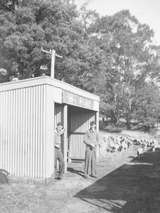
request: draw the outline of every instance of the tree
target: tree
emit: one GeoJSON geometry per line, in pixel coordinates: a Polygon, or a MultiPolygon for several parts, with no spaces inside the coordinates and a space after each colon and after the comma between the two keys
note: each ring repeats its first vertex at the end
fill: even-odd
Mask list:
{"type": "Polygon", "coordinates": [[[18,4],[19,3],[18,0],[1,0],[0,5],[0,9],[2,9],[8,11],[14,12],[16,8],[16,7],[18,4]]]}
{"type": "Polygon", "coordinates": [[[160,96],[159,89],[155,84],[151,83],[146,83],[146,85],[138,90],[134,101],[134,109],[135,107],[134,114],[134,118],[138,120],[146,129],[153,127],[158,120],[160,115],[160,96]]]}
{"type": "Polygon", "coordinates": [[[21,1],[21,3],[14,13],[8,12],[2,10],[2,14],[0,17],[0,22],[2,23],[0,39],[1,43],[0,52],[3,53],[3,57],[7,63],[0,64],[2,66],[8,70],[9,76],[14,74],[12,67],[13,62],[14,63],[18,64],[18,71],[20,74],[20,78],[27,78],[34,74],[36,76],[40,75],[40,67],[45,64],[48,66],[48,70],[46,74],[50,75],[50,58],[41,52],[41,47],[48,49],[54,48],[58,54],[62,55],[63,59],[56,58],[55,73],[56,78],[65,80],[67,82],[97,94],[102,93],[102,87],[105,83],[105,79],[104,72],[106,64],[105,55],[101,49],[88,37],[86,30],[82,21],[79,17],[75,6],[72,2],[66,1],[59,1],[57,0],[53,2],[49,1],[21,1]]]}
{"type": "MultiPolygon", "coordinates": [[[[111,118],[113,123],[117,125],[120,118],[125,118],[128,128],[130,127],[130,120],[137,117],[138,112],[136,107],[140,108],[140,102],[137,102],[143,94],[141,91],[143,87],[147,89],[146,79],[157,79],[159,71],[159,47],[152,44],[153,32],[148,25],[142,24],[128,11],[121,11],[111,16],[100,17],[95,11],[87,10],[84,6],[79,12],[72,0],[38,0],[30,1],[32,0],[10,1],[1,1],[5,3],[5,7],[0,7],[0,68],[6,69],[8,74],[7,76],[0,75],[0,82],[9,80],[10,76],[17,74],[18,72],[21,79],[31,77],[33,73],[36,77],[42,74],[40,68],[42,64],[47,67],[46,74],[50,76],[50,57],[41,52],[41,47],[48,49],[55,49],[58,54],[63,56],[63,59],[56,58],[55,69],[55,78],[62,80],[99,95],[101,99],[100,108],[101,113],[111,118]],[[8,2],[12,3],[13,7],[12,10],[8,9],[8,2]]],[[[153,94],[153,90],[145,91],[153,94]]]]}
{"type": "Polygon", "coordinates": [[[127,11],[121,11],[112,16],[106,16],[101,18],[97,18],[97,21],[92,24],[88,30],[88,32],[92,38],[92,39],[96,40],[96,44],[104,51],[105,57],[107,64],[105,71],[107,89],[106,96],[104,95],[104,100],[103,109],[106,105],[106,109],[105,111],[106,115],[110,114],[112,121],[116,124],[121,117],[126,119],[128,128],[134,110],[133,106],[133,102],[135,97],[136,92],[138,88],[145,84],[145,80],[150,76],[153,71],[155,59],[153,52],[153,48],[152,43],[153,32],[148,25],[142,24],[133,16],[127,11]]]}
{"type": "MultiPolygon", "coordinates": [[[[41,47],[50,48],[56,49],[56,51],[64,56],[64,60],[61,64],[57,62],[56,67],[57,72],[56,73],[57,77],[64,75],[64,69],[66,73],[71,71],[69,69],[71,65],[70,61],[76,63],[76,59],[75,59],[69,55],[74,55],[78,43],[82,44],[81,39],[83,33],[78,22],[76,22],[76,13],[73,5],[63,5],[59,4],[59,1],[55,1],[52,3],[38,1],[28,4],[22,2],[21,6],[16,9],[14,13],[8,12],[1,10],[0,20],[1,24],[0,33],[1,31],[0,40],[1,45],[0,50],[1,54],[5,59],[7,68],[9,71],[9,75],[11,75],[11,67],[13,62],[17,63],[19,67],[19,71],[21,75],[21,78],[29,77],[32,73],[39,74],[39,68],[41,64],[46,63],[50,64],[50,58],[46,58],[44,54],[41,53],[41,47]],[[61,69],[61,72],[58,70],[61,69]]],[[[69,76],[69,72],[65,77],[67,78],[69,76]]]]}
{"type": "Polygon", "coordinates": [[[0,45],[1,43],[0,52],[3,57],[0,66],[2,66],[8,70],[9,76],[13,74],[12,63],[18,63],[18,71],[20,74],[20,78],[27,78],[34,74],[36,76],[40,75],[40,66],[44,64],[48,65],[48,71],[46,74],[50,75],[50,58],[41,52],[41,47],[48,49],[54,48],[58,54],[63,55],[63,60],[56,58],[55,71],[56,78],[65,80],[66,81],[82,88],[89,89],[87,90],[95,92],[98,90],[93,88],[89,82],[92,77],[92,82],[96,81],[94,77],[102,79],[102,76],[100,75],[98,66],[101,67],[98,63],[96,68],[96,64],[100,57],[98,51],[102,57],[103,55],[97,46],[92,44],[93,50],[91,47],[83,25],[78,17],[75,5],[69,1],[61,1],[58,0],[54,1],[21,1],[18,8],[16,8],[14,13],[1,10],[0,21],[2,24],[0,30],[0,45]]]}

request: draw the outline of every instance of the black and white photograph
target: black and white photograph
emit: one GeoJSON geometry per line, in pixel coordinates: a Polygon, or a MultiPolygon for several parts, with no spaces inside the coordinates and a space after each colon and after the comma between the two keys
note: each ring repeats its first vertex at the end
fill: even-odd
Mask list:
{"type": "Polygon", "coordinates": [[[160,213],[160,20],[160,1],[156,0],[6,0],[0,0],[0,213],[156,213],[160,213]]]}

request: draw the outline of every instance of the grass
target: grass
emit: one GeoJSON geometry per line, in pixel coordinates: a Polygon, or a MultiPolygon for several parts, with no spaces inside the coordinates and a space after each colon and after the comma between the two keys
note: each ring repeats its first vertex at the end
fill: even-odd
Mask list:
{"type": "Polygon", "coordinates": [[[129,162],[116,169],[103,177],[85,189],[80,191],[76,196],[77,198],[81,199],[87,203],[89,203],[96,207],[95,208],[99,207],[99,212],[125,213],[160,213],[160,194],[159,190],[160,186],[160,152],[146,152],[140,159],[134,158],[129,162]]]}
{"type": "Polygon", "coordinates": [[[36,185],[22,184],[12,184],[8,186],[1,186],[0,205],[0,212],[9,213],[11,212],[14,213],[14,212],[19,213],[21,212],[26,213],[39,211],[40,212],[44,212],[46,211],[42,211],[43,207],[43,203],[45,199],[46,195],[46,194],[45,190],[40,190],[40,188],[35,186],[36,185]]]}
{"type": "Polygon", "coordinates": [[[1,193],[0,194],[0,212],[3,213],[51,213],[49,212],[59,213],[62,208],[73,196],[76,193],[81,189],[85,187],[90,183],[86,181],[84,185],[84,178],[80,177],[75,174],[71,174],[70,177],[66,177],[61,181],[57,181],[53,179],[48,182],[47,184],[33,183],[35,184],[19,183],[18,182],[14,183],[13,182],[8,185],[1,185],[0,188],[1,193]]]}
{"type": "MultiPolygon", "coordinates": [[[[147,167],[143,167],[126,166],[120,167],[133,159],[129,156],[135,155],[135,150],[131,150],[127,152],[107,154],[105,159],[98,164],[98,169],[99,179],[98,181],[91,179],[87,180],[75,173],[67,173],[64,179],[60,181],[56,181],[52,178],[47,184],[37,183],[12,182],[8,185],[0,185],[0,213],[68,213],[76,211],[76,213],[89,212],[95,213],[104,212],[120,212],[112,208],[113,205],[117,205],[121,206],[124,212],[129,213],[128,209],[135,205],[143,207],[144,203],[149,196],[158,193],[159,185],[156,181],[153,181],[154,185],[153,188],[154,192],[153,194],[151,184],[148,185],[148,176],[144,180],[144,175],[154,173],[154,168],[147,167]],[[102,200],[111,205],[110,209],[106,210],[100,207],[93,205],[96,202],[99,204],[102,200]],[[81,194],[91,198],[86,202],[82,201],[81,194]],[[98,200],[100,195],[101,200],[98,200]],[[92,193],[94,190],[94,197],[92,193]],[[92,201],[93,204],[88,203],[92,201]],[[140,195],[141,192],[143,196],[140,195]]],[[[160,158],[159,154],[155,156],[148,155],[146,159],[154,164],[157,162],[157,158],[160,158]]],[[[154,203],[156,207],[157,201],[154,195],[154,203]]],[[[82,169],[82,165],[77,169],[82,169]]],[[[149,202],[153,202],[150,199],[149,202]]],[[[134,213],[138,213],[136,210],[134,213]]],[[[142,213],[146,213],[143,210],[142,213]]]]}

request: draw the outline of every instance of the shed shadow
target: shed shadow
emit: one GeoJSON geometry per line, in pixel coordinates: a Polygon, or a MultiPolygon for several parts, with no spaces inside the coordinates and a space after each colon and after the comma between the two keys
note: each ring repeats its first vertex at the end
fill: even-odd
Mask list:
{"type": "Polygon", "coordinates": [[[131,163],[125,164],[114,171],[98,180],[93,184],[76,194],[75,197],[79,198],[89,204],[104,210],[115,213],[160,213],[160,173],[159,169],[160,163],[160,152],[147,152],[139,159],[136,158],[131,161],[131,163]]]}

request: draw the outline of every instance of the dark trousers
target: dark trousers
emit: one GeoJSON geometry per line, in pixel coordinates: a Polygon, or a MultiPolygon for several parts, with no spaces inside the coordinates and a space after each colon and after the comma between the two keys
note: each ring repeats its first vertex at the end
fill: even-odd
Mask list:
{"type": "Polygon", "coordinates": [[[57,160],[59,164],[59,176],[62,176],[64,172],[64,160],[63,155],[61,149],[55,147],[55,172],[57,172],[57,160]]]}
{"type": "Polygon", "coordinates": [[[91,148],[88,146],[86,147],[85,158],[85,166],[84,171],[86,175],[91,175],[89,174],[93,175],[96,175],[96,150],[95,148],[91,148]]]}

